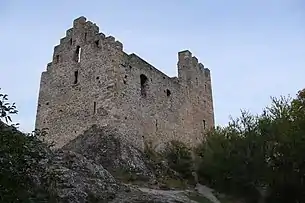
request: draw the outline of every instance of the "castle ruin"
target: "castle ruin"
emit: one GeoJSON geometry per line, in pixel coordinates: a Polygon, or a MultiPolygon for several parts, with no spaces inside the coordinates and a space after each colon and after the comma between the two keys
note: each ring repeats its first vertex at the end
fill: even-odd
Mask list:
{"type": "Polygon", "coordinates": [[[123,45],[113,37],[99,33],[99,27],[84,17],[79,17],[73,21],[73,28],[66,31],[66,35],[54,49],[53,60],[47,66],[47,70],[42,73],[41,77],[37,111],[35,129],[49,128],[46,141],[53,141],[56,147],[61,147],[82,133],[93,125],[112,127],[120,131],[124,139],[142,150],[145,142],[151,142],[155,147],[172,140],[179,140],[190,146],[195,146],[203,139],[205,130],[214,126],[214,114],[210,70],[204,67],[189,50],[178,52],[178,77],[169,77],[145,61],[135,54],[128,54],[123,51],[123,45]]]}

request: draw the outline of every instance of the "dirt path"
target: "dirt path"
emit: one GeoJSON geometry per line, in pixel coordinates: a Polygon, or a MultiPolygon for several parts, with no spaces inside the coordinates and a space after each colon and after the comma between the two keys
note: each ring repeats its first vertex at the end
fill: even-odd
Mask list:
{"type": "Polygon", "coordinates": [[[200,184],[197,184],[196,189],[198,193],[204,196],[214,203],[221,203],[214,195],[212,192],[213,191],[212,189],[200,184]]]}

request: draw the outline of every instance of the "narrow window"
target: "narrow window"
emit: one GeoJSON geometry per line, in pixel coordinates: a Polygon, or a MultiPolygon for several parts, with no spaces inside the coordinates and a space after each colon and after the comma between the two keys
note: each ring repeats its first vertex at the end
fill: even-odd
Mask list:
{"type": "Polygon", "coordinates": [[[81,58],[81,48],[82,47],[78,46],[77,45],[74,57],[74,60],[79,63],[81,58]]]}
{"type": "Polygon", "coordinates": [[[171,94],[171,92],[168,88],[166,91],[167,96],[170,96],[171,94]]]}
{"type": "Polygon", "coordinates": [[[94,102],[94,107],[93,105],[94,111],[93,109],[93,114],[96,114],[96,102],[94,102]]]}
{"type": "Polygon", "coordinates": [[[145,97],[146,97],[147,93],[147,89],[148,85],[147,82],[148,78],[143,74],[141,74],[140,77],[141,91],[141,95],[145,97]]]}
{"type": "Polygon", "coordinates": [[[86,42],[87,39],[87,34],[86,32],[84,36],[86,42]]]}
{"type": "Polygon", "coordinates": [[[69,41],[70,45],[72,45],[73,44],[72,37],[69,41]]]}
{"type": "Polygon", "coordinates": [[[96,40],[95,43],[96,47],[99,47],[99,40],[96,40]]]}
{"type": "Polygon", "coordinates": [[[56,63],[60,62],[60,56],[58,55],[56,55],[56,63]]]}
{"type": "Polygon", "coordinates": [[[206,129],[206,122],[207,121],[203,120],[203,129],[206,129]]]}
{"type": "Polygon", "coordinates": [[[206,84],[204,85],[205,91],[207,91],[207,85],[206,84]]]}
{"type": "Polygon", "coordinates": [[[156,131],[158,131],[158,122],[156,118],[155,123],[156,131]]]}
{"type": "Polygon", "coordinates": [[[204,101],[204,108],[206,108],[206,101],[204,101]]]}
{"type": "Polygon", "coordinates": [[[77,84],[78,82],[78,71],[75,71],[74,74],[74,84],[77,84]]]}

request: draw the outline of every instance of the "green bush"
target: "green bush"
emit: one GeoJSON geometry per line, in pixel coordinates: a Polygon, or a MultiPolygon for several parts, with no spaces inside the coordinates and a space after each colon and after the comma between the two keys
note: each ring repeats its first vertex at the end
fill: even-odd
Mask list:
{"type": "Polygon", "coordinates": [[[177,141],[174,141],[170,142],[166,151],[164,152],[164,156],[168,162],[170,168],[171,168],[179,173],[180,173],[183,178],[188,180],[193,181],[193,176],[192,172],[194,172],[194,164],[191,151],[184,143],[177,141]]]}
{"type": "Polygon", "coordinates": [[[280,99],[273,98],[271,106],[266,108],[261,115],[252,115],[243,111],[240,118],[231,121],[227,127],[219,127],[207,133],[206,141],[197,149],[197,153],[201,157],[201,161],[198,172],[199,178],[203,183],[207,183],[216,189],[227,193],[240,195],[246,197],[248,202],[256,202],[261,198],[265,198],[265,202],[305,202],[305,167],[304,163],[305,143],[305,90],[300,91],[295,99],[281,97],[280,99]]]}
{"type": "Polygon", "coordinates": [[[7,95],[0,94],[0,161],[0,202],[35,202],[43,200],[48,196],[47,192],[36,186],[36,182],[35,184],[33,175],[37,175],[43,170],[38,162],[46,157],[46,148],[38,138],[39,134],[35,132],[26,135],[18,131],[15,124],[9,125],[7,124],[12,122],[10,115],[17,113],[15,105],[10,105],[7,98],[7,95]]]}

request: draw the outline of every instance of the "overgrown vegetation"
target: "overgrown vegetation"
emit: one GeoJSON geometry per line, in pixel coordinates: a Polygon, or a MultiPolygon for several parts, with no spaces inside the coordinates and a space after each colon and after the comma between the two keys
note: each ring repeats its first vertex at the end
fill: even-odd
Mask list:
{"type": "MultiPolygon", "coordinates": [[[[159,153],[148,146],[145,153],[159,174],[158,180],[168,188],[184,188],[188,185],[196,183],[194,179],[194,172],[196,172],[201,183],[206,184],[220,192],[240,197],[248,202],[258,202],[263,200],[269,203],[277,202],[290,203],[305,202],[305,163],[304,159],[305,149],[305,89],[298,93],[296,98],[273,98],[270,106],[265,108],[261,115],[253,115],[248,112],[243,112],[239,118],[233,120],[225,127],[217,127],[209,131],[204,142],[194,150],[189,149],[182,143],[174,141],[169,144],[164,153],[159,153]]],[[[0,94],[0,202],[38,202],[50,200],[50,192],[42,188],[50,188],[50,186],[38,187],[34,175],[40,176],[41,181],[45,175],[40,162],[46,159],[49,148],[38,138],[43,134],[37,131],[27,135],[19,132],[16,125],[12,124],[10,115],[17,113],[16,106],[8,102],[7,95],[0,94]]],[[[126,176],[128,180],[137,181],[134,176],[126,176]]]]}
{"type": "Polygon", "coordinates": [[[13,104],[11,105],[8,101],[7,95],[0,94],[0,202],[36,202],[47,198],[47,192],[41,188],[37,188],[31,177],[31,175],[39,172],[40,168],[39,161],[45,158],[46,154],[45,148],[39,139],[37,139],[39,133],[34,132],[30,134],[26,135],[17,131],[16,124],[12,124],[11,114],[17,114],[16,106],[13,104]],[[11,126],[7,124],[11,122],[11,126]]]}
{"type": "Polygon", "coordinates": [[[261,115],[253,115],[243,111],[241,117],[231,121],[227,127],[218,127],[207,134],[206,142],[203,143],[198,150],[201,160],[200,166],[198,171],[199,177],[203,183],[207,183],[217,190],[247,198],[247,202],[257,202],[260,198],[265,197],[265,201],[269,203],[276,202],[305,202],[305,164],[304,160],[305,146],[305,90],[300,91],[295,99],[281,97],[280,99],[273,98],[271,106],[266,108],[261,115]]]}

